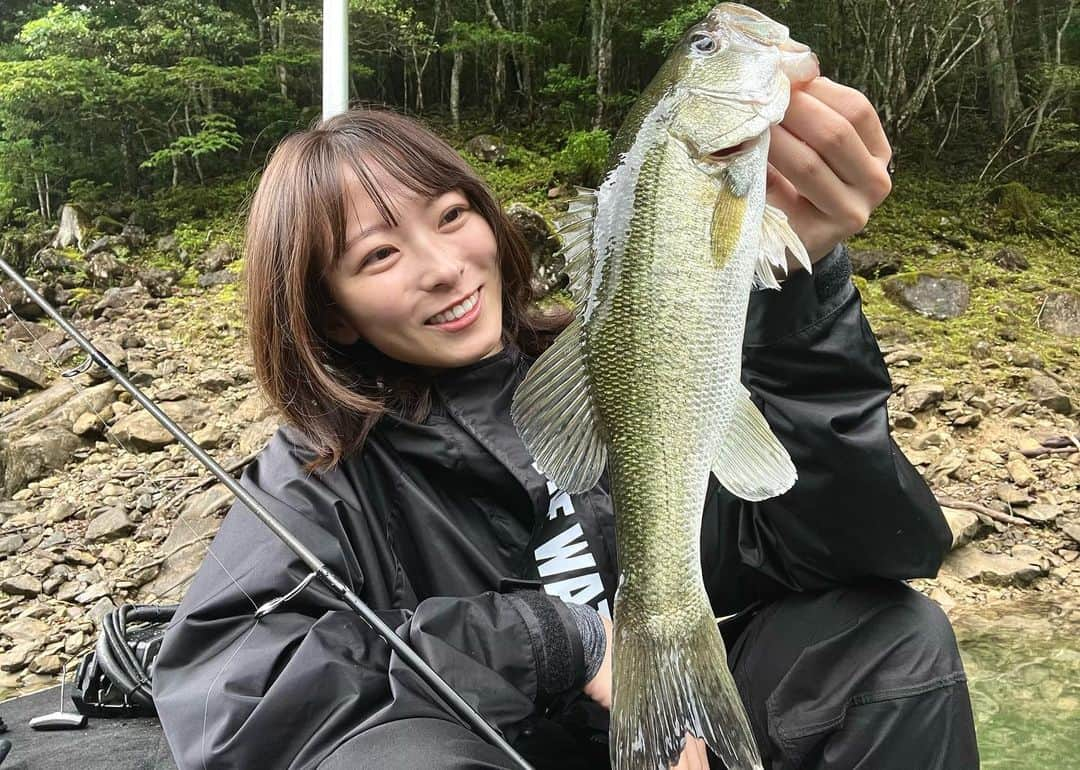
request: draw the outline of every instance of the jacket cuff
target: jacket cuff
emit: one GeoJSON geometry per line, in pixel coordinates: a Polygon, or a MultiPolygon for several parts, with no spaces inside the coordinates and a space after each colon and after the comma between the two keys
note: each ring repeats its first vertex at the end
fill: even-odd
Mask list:
{"type": "Polygon", "coordinates": [[[784,338],[801,332],[818,323],[843,303],[855,289],[851,279],[851,265],[845,244],[840,244],[814,265],[812,274],[800,269],[783,281],[781,290],[761,290],[752,292],[748,306],[744,345],[749,347],[770,345],[784,338]]]}
{"type": "Polygon", "coordinates": [[[565,603],[560,599],[537,590],[521,590],[504,596],[523,618],[531,640],[537,671],[538,695],[551,696],[584,686],[586,670],[583,643],[575,619],[565,603]]]}

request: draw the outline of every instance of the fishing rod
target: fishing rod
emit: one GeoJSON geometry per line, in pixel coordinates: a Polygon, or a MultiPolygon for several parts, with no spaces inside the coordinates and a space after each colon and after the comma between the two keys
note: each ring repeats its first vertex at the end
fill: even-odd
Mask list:
{"type": "MultiPolygon", "coordinates": [[[[313,578],[317,578],[337,597],[348,604],[372,629],[376,631],[421,679],[432,688],[450,711],[490,743],[504,751],[521,770],[534,770],[504,738],[502,734],[470,705],[404,641],[358,596],[328,567],[228,473],[181,428],[133,383],[25,280],[23,276],[0,257],[0,268],[78,344],[81,348],[140,404],[287,546],[308,566],[312,573],[293,592],[305,586],[313,578]]],[[[256,618],[277,606],[278,599],[256,610],[256,618]]]]}

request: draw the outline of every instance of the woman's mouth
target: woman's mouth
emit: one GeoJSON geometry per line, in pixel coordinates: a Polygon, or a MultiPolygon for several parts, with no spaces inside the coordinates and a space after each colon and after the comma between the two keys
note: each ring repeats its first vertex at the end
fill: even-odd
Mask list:
{"type": "Polygon", "coordinates": [[[468,297],[448,310],[435,315],[428,319],[424,324],[445,331],[457,331],[470,325],[479,315],[481,303],[480,292],[482,285],[468,297]]]}

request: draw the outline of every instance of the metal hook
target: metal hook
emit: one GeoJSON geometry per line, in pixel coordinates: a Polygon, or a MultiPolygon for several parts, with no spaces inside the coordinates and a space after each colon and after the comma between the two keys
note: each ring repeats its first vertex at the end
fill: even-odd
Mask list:
{"type": "Polygon", "coordinates": [[[70,379],[80,375],[89,371],[95,363],[92,357],[87,356],[82,363],[74,367],[68,369],[61,372],[61,376],[64,378],[70,379]]]}

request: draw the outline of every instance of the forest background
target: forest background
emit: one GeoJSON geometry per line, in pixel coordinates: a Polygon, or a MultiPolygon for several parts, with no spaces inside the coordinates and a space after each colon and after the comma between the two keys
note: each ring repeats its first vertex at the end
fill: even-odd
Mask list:
{"type": "MultiPolygon", "coordinates": [[[[253,176],[279,138],[319,117],[321,5],[317,0],[68,0],[0,0],[0,228],[48,225],[65,202],[124,204],[150,229],[184,226],[233,211],[253,185],[253,176]]],[[[500,195],[539,200],[557,182],[595,183],[612,133],[671,45],[713,3],[627,0],[350,0],[350,90],[353,101],[385,103],[428,120],[460,146],[475,133],[499,134],[508,145],[491,180],[500,195]]],[[[977,180],[985,187],[1014,179],[1043,192],[1075,191],[1079,175],[1068,172],[1080,152],[1080,17],[1075,0],[772,0],[755,6],[785,23],[819,54],[824,75],[864,91],[879,110],[903,171],[977,180]]]]}

